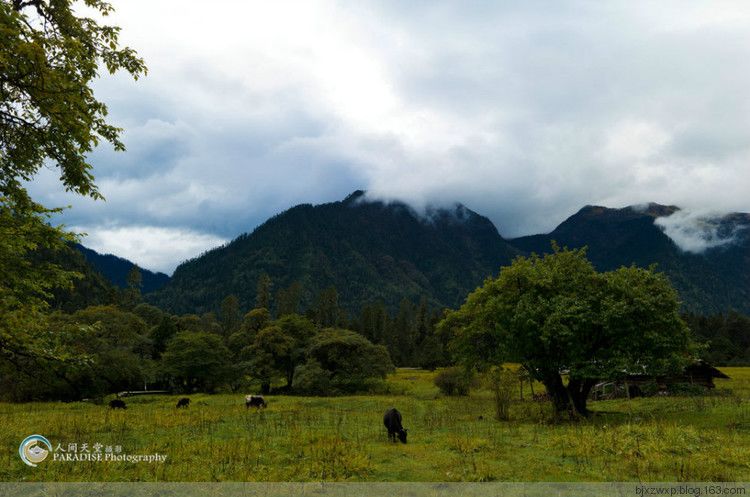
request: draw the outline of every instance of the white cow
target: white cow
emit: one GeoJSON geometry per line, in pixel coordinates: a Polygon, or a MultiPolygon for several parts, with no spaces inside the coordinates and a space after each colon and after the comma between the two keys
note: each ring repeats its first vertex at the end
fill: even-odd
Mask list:
{"type": "Polygon", "coordinates": [[[266,402],[262,396],[258,395],[246,395],[245,399],[246,403],[246,408],[253,407],[260,408],[264,408],[267,406],[266,402]]]}

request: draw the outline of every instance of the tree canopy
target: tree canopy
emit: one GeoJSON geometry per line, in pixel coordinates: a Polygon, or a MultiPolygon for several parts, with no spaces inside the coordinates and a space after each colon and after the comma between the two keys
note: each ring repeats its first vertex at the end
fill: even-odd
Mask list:
{"type": "Polygon", "coordinates": [[[230,353],[223,343],[220,335],[212,333],[183,331],[178,333],[168,342],[166,350],[162,356],[162,366],[165,372],[173,378],[177,388],[188,392],[197,390],[211,392],[225,381],[230,371],[229,364],[230,353]]]}
{"type": "MultiPolygon", "coordinates": [[[[107,107],[95,97],[91,84],[103,68],[112,74],[122,68],[136,78],[147,72],[144,63],[132,49],[118,45],[119,28],[100,24],[93,18],[77,15],[73,0],[1,0],[0,5],[0,171],[0,196],[15,203],[28,201],[28,196],[21,182],[30,180],[46,160],[60,168],[61,180],[67,190],[100,199],[86,155],[104,139],[118,150],[125,149],[119,138],[121,130],[106,121],[107,107]]],[[[103,18],[114,10],[109,3],[99,0],[84,0],[79,3],[103,18]]]]}
{"type": "Polygon", "coordinates": [[[454,354],[467,366],[481,369],[507,361],[520,361],[535,378],[546,386],[558,413],[571,409],[582,415],[587,415],[586,397],[597,380],[616,378],[635,373],[658,374],[676,371],[692,359],[694,348],[689,329],[680,317],[677,294],[665,276],[652,269],[625,267],[610,272],[598,273],[586,258],[585,250],[556,250],[554,254],[516,258],[510,266],[503,268],[497,278],[488,280],[469,296],[461,308],[448,314],[440,324],[441,328],[450,330],[454,336],[451,345],[454,354]]]}
{"type": "MultiPolygon", "coordinates": [[[[106,121],[107,107],[96,99],[91,85],[102,67],[111,73],[123,69],[136,78],[145,73],[145,65],[132,49],[118,45],[119,28],[101,24],[95,19],[78,15],[71,0],[0,0],[0,268],[4,277],[0,281],[0,354],[11,362],[22,356],[38,354],[54,356],[56,351],[44,334],[47,304],[55,288],[70,288],[76,272],[62,269],[57,263],[37,261],[39,251],[57,252],[75,238],[60,227],[51,226],[48,219],[60,209],[49,209],[31,200],[24,186],[43,165],[60,168],[60,181],[68,191],[100,199],[86,155],[104,139],[118,150],[125,148],[119,139],[121,130],[106,121]]],[[[109,4],[100,0],[84,0],[76,4],[104,18],[113,10],[109,4]]]]}
{"type": "Polygon", "coordinates": [[[322,330],[311,339],[308,351],[308,361],[306,365],[308,370],[313,369],[321,371],[326,375],[326,379],[333,391],[350,392],[360,390],[371,380],[385,378],[386,374],[395,370],[385,346],[372,344],[369,340],[355,332],[343,329],[328,328],[322,330]]]}

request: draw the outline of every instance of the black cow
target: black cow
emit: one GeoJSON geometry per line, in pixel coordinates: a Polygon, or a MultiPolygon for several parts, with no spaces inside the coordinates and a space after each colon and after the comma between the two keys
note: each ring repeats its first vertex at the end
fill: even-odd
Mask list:
{"type": "Polygon", "coordinates": [[[400,412],[394,408],[389,408],[384,415],[383,422],[388,432],[389,441],[390,440],[395,443],[397,437],[403,444],[407,443],[407,430],[402,427],[402,417],[400,412]]]}
{"type": "Polygon", "coordinates": [[[126,409],[126,405],[124,401],[120,399],[114,399],[109,402],[109,407],[112,409],[126,409]]]}
{"type": "Polygon", "coordinates": [[[252,407],[261,408],[265,408],[267,405],[263,397],[258,395],[248,395],[245,397],[246,403],[246,408],[252,407]]]}
{"type": "Polygon", "coordinates": [[[182,398],[180,399],[179,399],[176,405],[176,408],[186,408],[188,407],[190,403],[190,399],[188,398],[182,398]]]}

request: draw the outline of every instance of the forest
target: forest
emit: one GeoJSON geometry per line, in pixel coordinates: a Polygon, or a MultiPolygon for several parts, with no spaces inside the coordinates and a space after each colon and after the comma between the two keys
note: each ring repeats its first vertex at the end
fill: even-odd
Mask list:
{"type": "MultiPolygon", "coordinates": [[[[257,280],[253,308],[243,309],[237,295],[226,295],[217,309],[201,314],[174,315],[143,301],[140,270],[132,268],[125,289],[115,288],[86,265],[74,266],[86,274],[70,290],[56,293],[46,327],[54,334],[55,346],[67,352],[61,356],[38,354],[3,355],[0,359],[0,382],[3,401],[100,399],[112,393],[133,390],[165,390],[177,393],[247,392],[319,395],[377,392],[385,388],[383,378],[397,367],[417,367],[431,370],[458,363],[460,358],[450,344],[455,335],[449,326],[439,326],[448,310],[429,306],[425,298],[416,303],[404,298],[394,312],[381,301],[365,305],[355,314],[340,307],[338,290],[332,286],[320,292],[311,307],[301,307],[302,286],[299,282],[274,290],[274,283],[266,273],[257,280]]],[[[698,345],[697,355],[715,365],[750,366],[750,317],[734,312],[710,316],[682,313],[682,317],[693,332],[698,345]]]]}
{"type": "MultiPolygon", "coordinates": [[[[177,392],[256,391],[332,395],[377,389],[385,376],[397,366],[417,366],[431,369],[447,363],[447,338],[434,332],[442,313],[428,307],[424,301],[417,303],[404,299],[397,313],[391,315],[382,301],[365,306],[358,315],[351,316],[338,305],[338,292],[332,287],[321,292],[314,306],[303,310],[299,306],[300,284],[295,284],[272,293],[272,282],[266,274],[259,279],[255,308],[242,310],[235,295],[226,295],[217,311],[200,314],[173,315],[143,301],[140,291],[140,273],[136,267],[128,277],[128,287],[122,290],[109,286],[106,293],[95,291],[97,305],[84,305],[85,298],[74,290],[58,295],[55,302],[58,309],[50,314],[47,325],[55,337],[56,345],[70,352],[61,358],[30,355],[3,356],[0,360],[0,381],[3,400],[9,401],[94,399],[125,390],[165,389],[177,392]]],[[[86,293],[92,285],[79,285],[77,289],[86,293]]]]}

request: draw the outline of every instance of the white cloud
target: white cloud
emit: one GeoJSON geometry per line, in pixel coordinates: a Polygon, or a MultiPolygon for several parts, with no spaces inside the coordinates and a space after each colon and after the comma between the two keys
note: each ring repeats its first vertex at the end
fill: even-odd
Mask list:
{"type": "Polygon", "coordinates": [[[605,160],[610,157],[615,160],[624,161],[634,164],[651,159],[660,152],[667,143],[670,137],[669,133],[659,127],[659,125],[646,122],[632,121],[624,121],[613,125],[606,138],[605,151],[606,155],[605,160]]]}
{"type": "Polygon", "coordinates": [[[82,241],[84,245],[103,254],[114,254],[134,262],[143,268],[155,271],[159,271],[171,274],[178,263],[225,243],[227,240],[215,236],[184,229],[166,228],[147,226],[95,227],[72,227],[73,231],[87,234],[82,241]]]}
{"type": "Polygon", "coordinates": [[[105,151],[92,155],[96,175],[108,202],[91,202],[60,194],[56,178],[41,178],[33,193],[54,205],[73,203],[64,220],[76,225],[143,225],[194,230],[228,238],[251,229],[268,217],[294,204],[338,200],[356,188],[368,189],[373,196],[404,199],[418,205],[462,203],[490,217],[505,237],[549,230],[585,204],[620,206],[651,201],[680,205],[691,210],[750,211],[750,65],[750,10],[743,1],[666,0],[658,3],[627,0],[552,2],[345,2],[325,0],[267,2],[219,0],[207,4],[174,0],[118,1],[111,22],[123,26],[121,40],[137,49],[149,65],[149,76],[134,83],[122,76],[99,80],[96,94],[110,105],[112,121],[125,127],[128,152],[119,157],[105,151]]]}
{"type": "Polygon", "coordinates": [[[734,242],[741,231],[747,228],[747,226],[738,226],[728,233],[721,233],[721,214],[706,212],[678,210],[669,216],[656,218],[655,222],[678,246],[683,251],[697,254],[702,253],[709,249],[728,245],[734,242]]]}

